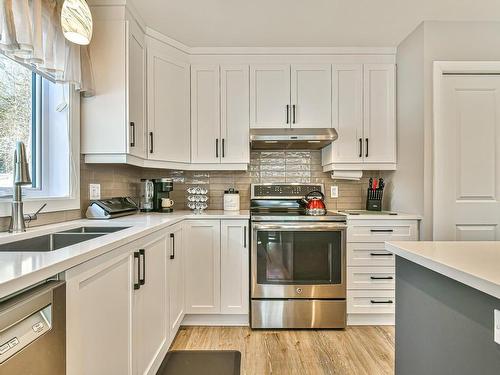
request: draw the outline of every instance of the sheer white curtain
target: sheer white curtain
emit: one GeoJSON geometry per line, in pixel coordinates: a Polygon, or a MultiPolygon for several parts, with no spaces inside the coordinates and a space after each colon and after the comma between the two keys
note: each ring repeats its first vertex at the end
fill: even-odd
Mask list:
{"type": "Polygon", "coordinates": [[[60,24],[60,16],[63,0],[0,0],[0,52],[20,62],[29,66],[35,71],[56,82],[66,82],[73,83],[77,89],[85,96],[92,96],[94,92],[94,86],[90,56],[88,47],[74,44],[65,39],[60,24]]]}

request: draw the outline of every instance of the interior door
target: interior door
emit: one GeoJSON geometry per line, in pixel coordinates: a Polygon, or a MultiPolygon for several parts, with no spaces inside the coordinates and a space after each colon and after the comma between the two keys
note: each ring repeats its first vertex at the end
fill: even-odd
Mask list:
{"type": "Polygon", "coordinates": [[[220,70],[221,74],[221,86],[220,90],[221,98],[221,148],[221,163],[250,163],[249,138],[249,65],[223,65],[220,70]]]}
{"type": "Polygon", "coordinates": [[[442,88],[436,112],[437,119],[434,130],[434,240],[500,240],[500,234],[500,75],[445,75],[442,79],[442,88]]]}
{"type": "Polygon", "coordinates": [[[191,141],[192,145],[191,150],[193,163],[220,163],[222,142],[220,135],[220,128],[219,69],[219,65],[193,65],[191,68],[191,131],[192,137],[191,141]]]}
{"type": "Polygon", "coordinates": [[[128,36],[128,80],[129,84],[128,91],[129,124],[128,131],[128,149],[130,154],[142,158],[146,157],[146,83],[146,51],[144,37],[134,22],[130,22],[128,36]]]}
{"type": "Polygon", "coordinates": [[[332,85],[331,64],[318,64],[316,65],[291,65],[291,121],[292,127],[301,128],[331,128],[332,124],[332,106],[331,108],[332,85]]]}
{"type": "Polygon", "coordinates": [[[395,94],[395,64],[364,64],[364,131],[363,154],[365,163],[396,163],[396,127],[395,94]]]}
{"type": "Polygon", "coordinates": [[[163,237],[145,246],[142,250],[144,254],[140,254],[141,274],[143,282],[139,289],[135,291],[134,312],[134,347],[135,363],[137,374],[150,374],[162,360],[162,350],[166,345],[169,338],[169,324],[168,293],[166,285],[167,265],[167,237],[163,237]]]}
{"type": "Polygon", "coordinates": [[[170,336],[171,340],[175,337],[184,316],[184,280],[183,247],[183,234],[182,225],[178,225],[172,229],[169,235],[170,244],[169,245],[170,252],[169,252],[168,275],[167,273],[168,280],[170,319],[170,336]]]}
{"type": "Polygon", "coordinates": [[[338,134],[338,139],[332,144],[333,162],[352,163],[359,163],[363,161],[363,146],[364,142],[363,131],[363,66],[360,64],[347,64],[345,65],[333,65],[332,70],[332,83],[333,87],[332,104],[333,119],[332,123],[338,134]]]}
{"type": "Polygon", "coordinates": [[[254,65],[250,66],[250,128],[277,128],[290,127],[291,123],[290,110],[290,65],[286,64],[282,65],[254,65]]]}
{"type": "Polygon", "coordinates": [[[153,41],[148,46],[148,72],[147,76],[148,90],[148,158],[154,160],[177,162],[190,162],[190,81],[189,64],[172,58],[164,50],[165,46],[153,41]]]}

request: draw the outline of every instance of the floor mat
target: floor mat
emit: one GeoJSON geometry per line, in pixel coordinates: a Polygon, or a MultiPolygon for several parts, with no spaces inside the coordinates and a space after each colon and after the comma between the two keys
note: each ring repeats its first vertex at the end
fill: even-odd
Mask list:
{"type": "Polygon", "coordinates": [[[156,375],[240,375],[241,353],[238,351],[219,351],[211,350],[207,351],[191,350],[182,350],[178,351],[171,351],[167,353],[156,375]]]}

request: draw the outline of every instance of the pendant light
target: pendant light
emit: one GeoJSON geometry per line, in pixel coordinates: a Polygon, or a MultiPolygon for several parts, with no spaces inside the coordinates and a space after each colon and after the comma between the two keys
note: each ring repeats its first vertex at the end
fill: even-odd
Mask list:
{"type": "Polygon", "coordinates": [[[76,44],[83,45],[87,45],[91,42],[93,28],[92,15],[88,5],[85,0],[65,0],[62,7],[61,14],[61,24],[64,36],[68,40],[76,44]]]}

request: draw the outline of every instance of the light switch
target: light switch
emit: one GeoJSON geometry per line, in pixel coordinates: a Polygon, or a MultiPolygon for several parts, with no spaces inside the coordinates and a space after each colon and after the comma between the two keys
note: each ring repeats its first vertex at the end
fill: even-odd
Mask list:
{"type": "Polygon", "coordinates": [[[331,198],[338,198],[339,194],[338,186],[331,186],[331,198]]]}
{"type": "Polygon", "coordinates": [[[100,184],[89,184],[89,192],[90,190],[89,196],[90,200],[97,200],[101,198],[100,189],[100,184]]]}
{"type": "Polygon", "coordinates": [[[494,313],[494,341],[498,344],[500,344],[500,310],[496,310],[495,308],[494,313]]]}

